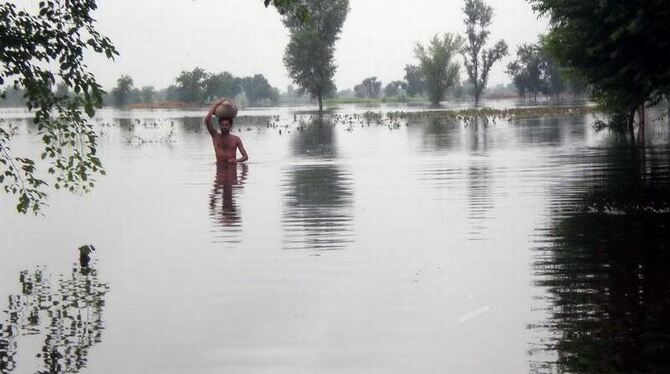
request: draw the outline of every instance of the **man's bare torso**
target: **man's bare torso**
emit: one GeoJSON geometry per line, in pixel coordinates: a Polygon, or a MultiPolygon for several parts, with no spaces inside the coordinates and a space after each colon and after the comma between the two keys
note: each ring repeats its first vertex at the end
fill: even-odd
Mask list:
{"type": "Polygon", "coordinates": [[[212,137],[214,147],[217,161],[217,164],[225,164],[232,160],[236,160],[236,153],[239,142],[239,137],[229,134],[226,135],[222,134],[217,134],[212,137]]]}

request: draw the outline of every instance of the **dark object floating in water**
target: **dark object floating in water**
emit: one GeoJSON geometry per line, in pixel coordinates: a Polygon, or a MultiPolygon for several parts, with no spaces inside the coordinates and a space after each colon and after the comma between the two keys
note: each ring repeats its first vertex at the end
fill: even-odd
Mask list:
{"type": "Polygon", "coordinates": [[[80,253],[79,259],[80,265],[83,268],[88,268],[88,265],[90,261],[90,257],[89,254],[93,251],[95,251],[95,247],[92,245],[84,245],[78,248],[80,253]]]}

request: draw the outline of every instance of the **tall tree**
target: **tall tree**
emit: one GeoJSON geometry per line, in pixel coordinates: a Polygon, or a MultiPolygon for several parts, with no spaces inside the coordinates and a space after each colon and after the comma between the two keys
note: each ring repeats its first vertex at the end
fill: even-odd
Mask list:
{"type": "Polygon", "coordinates": [[[406,65],[404,69],[405,71],[404,83],[406,88],[407,94],[412,97],[422,93],[425,89],[425,78],[424,78],[420,67],[415,65],[406,65]]]}
{"type": "Polygon", "coordinates": [[[199,67],[195,67],[192,71],[182,71],[176,79],[176,83],[179,99],[186,102],[197,103],[202,103],[205,99],[205,81],[208,75],[205,70],[199,67]]]}
{"type": "Polygon", "coordinates": [[[122,107],[128,104],[130,98],[131,92],[134,88],[134,84],[133,80],[130,76],[126,75],[122,75],[117,81],[117,86],[112,89],[112,96],[114,101],[114,105],[118,107],[122,107]]]}
{"type": "Polygon", "coordinates": [[[308,93],[318,101],[319,112],[323,111],[323,97],[336,91],[333,79],[336,68],[334,61],[334,44],[339,38],[339,34],[349,9],[349,0],[333,0],[329,1],[315,0],[303,0],[303,4],[309,15],[306,21],[295,14],[290,12],[285,14],[283,20],[290,33],[290,40],[286,48],[284,56],[284,62],[292,79],[299,87],[301,93],[308,93]]]}
{"type": "Polygon", "coordinates": [[[354,87],[354,91],[357,97],[362,98],[370,99],[374,99],[379,98],[381,92],[381,88],[382,82],[377,80],[377,77],[368,77],[359,84],[354,87]]]}
{"type": "Polygon", "coordinates": [[[550,31],[547,37],[547,45],[560,64],[577,71],[591,88],[593,96],[601,102],[606,110],[614,114],[622,112],[632,130],[632,119],[637,110],[642,133],[644,128],[644,105],[659,102],[662,93],[670,87],[670,44],[667,39],[670,34],[670,11],[667,0],[625,1],[529,0],[535,10],[544,15],[548,15],[550,20],[550,31]]]}
{"type": "Polygon", "coordinates": [[[239,94],[242,90],[241,81],[228,72],[222,72],[224,73],[212,74],[207,76],[204,81],[205,87],[205,94],[206,100],[211,101],[218,97],[227,97],[232,98],[239,94]]]}
{"type": "Polygon", "coordinates": [[[473,95],[475,99],[475,106],[478,106],[483,91],[487,84],[489,74],[493,64],[506,55],[508,51],[508,46],[504,40],[499,40],[492,49],[484,49],[490,33],[488,29],[491,24],[493,16],[493,8],[485,3],[483,0],[465,0],[465,4],[463,11],[465,16],[464,20],[467,38],[462,50],[465,65],[469,80],[473,86],[473,95]]]}
{"type": "MultiPolygon", "coordinates": [[[[95,20],[91,14],[97,7],[95,0],[53,0],[40,2],[38,13],[17,8],[16,1],[0,2],[0,86],[7,80],[13,83],[14,88],[24,88],[27,108],[34,113],[34,120],[38,128],[38,134],[44,147],[41,155],[48,173],[53,176],[55,188],[86,192],[95,185],[95,175],[104,171],[96,154],[97,137],[91,123],[84,118],[82,110],[91,118],[102,103],[102,96],[104,92],[86,66],[84,56],[89,49],[110,59],[119,54],[108,38],[101,35],[95,28],[95,20]],[[76,95],[58,95],[52,90],[57,78],[72,90],[76,95]]],[[[31,158],[13,156],[10,146],[10,135],[0,128],[0,183],[4,191],[18,196],[17,211],[23,213],[30,211],[37,213],[45,205],[47,182],[39,175],[36,163],[31,158]]],[[[4,90],[0,90],[0,101],[5,95],[4,90]]]]}
{"type": "Polygon", "coordinates": [[[441,39],[436,34],[426,48],[417,42],[415,49],[415,54],[420,63],[419,65],[423,76],[425,77],[426,89],[433,105],[438,105],[443,98],[448,88],[456,83],[459,79],[460,64],[455,60],[455,56],[461,48],[463,42],[461,37],[447,33],[441,39]]]}
{"type": "Polygon", "coordinates": [[[403,89],[404,85],[403,81],[396,80],[389,83],[385,86],[384,91],[384,96],[387,97],[394,97],[399,96],[401,91],[399,90],[403,89]]]}
{"type": "Polygon", "coordinates": [[[155,100],[156,94],[155,90],[153,86],[145,86],[140,89],[140,98],[141,102],[146,103],[153,103],[155,100]]]}
{"type": "Polygon", "coordinates": [[[246,77],[241,79],[241,86],[250,104],[254,106],[262,103],[262,101],[269,101],[273,103],[276,103],[278,99],[278,90],[272,87],[266,78],[261,74],[257,74],[252,77],[246,77]]]}
{"type": "Polygon", "coordinates": [[[538,44],[522,44],[517,49],[517,58],[507,65],[507,74],[511,76],[514,84],[521,95],[532,97],[536,100],[538,94],[544,91],[547,62],[540,45],[538,44]]]}

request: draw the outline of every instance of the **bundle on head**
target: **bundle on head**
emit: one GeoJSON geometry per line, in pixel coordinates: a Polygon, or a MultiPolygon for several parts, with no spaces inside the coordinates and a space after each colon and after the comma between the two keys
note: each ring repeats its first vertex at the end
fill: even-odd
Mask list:
{"type": "Polygon", "coordinates": [[[237,106],[230,100],[226,99],[221,103],[216,106],[214,113],[217,118],[228,118],[232,119],[236,117],[238,110],[237,106]]]}

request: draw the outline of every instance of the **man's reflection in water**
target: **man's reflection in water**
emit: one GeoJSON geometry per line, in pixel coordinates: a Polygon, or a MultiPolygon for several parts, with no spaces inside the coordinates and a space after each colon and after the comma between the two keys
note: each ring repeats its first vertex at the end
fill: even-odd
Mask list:
{"type": "Polygon", "coordinates": [[[210,215],[213,221],[217,226],[224,227],[234,227],[239,228],[241,224],[241,219],[235,201],[236,190],[242,187],[246,180],[248,172],[248,165],[243,163],[237,164],[224,165],[217,167],[217,171],[216,176],[210,196],[210,215]]]}
{"type": "MultiPolygon", "coordinates": [[[[86,366],[89,348],[100,342],[103,328],[102,310],[105,304],[105,296],[109,289],[108,285],[99,281],[96,268],[87,266],[86,272],[78,266],[73,266],[70,274],[63,274],[53,282],[43,268],[23,271],[18,275],[22,293],[8,296],[9,303],[0,324],[0,373],[5,374],[11,372],[19,366],[18,358],[34,355],[42,361],[38,373],[75,373],[86,366]],[[28,352],[18,355],[24,335],[43,335],[44,339],[41,349],[37,352],[28,352]]],[[[27,371],[23,363],[20,371],[27,371]]]]}

